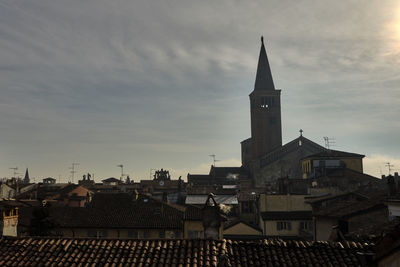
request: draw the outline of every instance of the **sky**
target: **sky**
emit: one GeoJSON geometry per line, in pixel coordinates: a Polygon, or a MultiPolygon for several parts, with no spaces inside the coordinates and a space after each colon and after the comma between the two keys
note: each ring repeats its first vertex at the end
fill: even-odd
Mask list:
{"type": "Polygon", "coordinates": [[[0,0],[0,177],[11,177],[15,166],[22,177],[27,167],[37,182],[46,177],[54,177],[60,182],[71,181],[70,167],[73,162],[80,163],[76,167],[75,181],[86,173],[93,173],[96,180],[121,176],[119,164],[124,164],[124,172],[136,181],[149,178],[154,169],[169,169],[174,179],[192,173],[208,173],[212,161],[211,154],[216,154],[216,166],[240,166],[240,142],[250,136],[249,92],[253,91],[261,37],[264,37],[275,86],[282,90],[282,127],[284,144],[299,136],[299,129],[304,129],[304,136],[323,146],[325,135],[335,140],[333,149],[364,154],[364,171],[375,176],[389,173],[385,163],[390,161],[395,171],[400,169],[400,2],[388,0],[296,1],[287,0],[253,1],[203,1],[69,0],[0,0]]]}

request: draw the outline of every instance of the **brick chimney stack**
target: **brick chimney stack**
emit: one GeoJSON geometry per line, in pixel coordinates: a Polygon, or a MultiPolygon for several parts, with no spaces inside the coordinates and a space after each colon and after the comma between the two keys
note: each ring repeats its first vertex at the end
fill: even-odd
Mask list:
{"type": "Polygon", "coordinates": [[[391,175],[387,176],[387,178],[388,192],[389,196],[395,196],[397,192],[397,187],[396,189],[397,185],[396,187],[395,177],[391,175]]]}

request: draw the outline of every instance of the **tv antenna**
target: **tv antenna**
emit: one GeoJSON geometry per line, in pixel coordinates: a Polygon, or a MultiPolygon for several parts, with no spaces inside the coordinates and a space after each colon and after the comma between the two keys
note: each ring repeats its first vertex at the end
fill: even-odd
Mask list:
{"type": "Polygon", "coordinates": [[[214,154],[210,155],[209,156],[213,158],[213,166],[215,167],[216,166],[216,162],[220,160],[218,160],[216,159],[216,155],[214,154]]]}
{"type": "Polygon", "coordinates": [[[120,180],[122,180],[124,175],[125,175],[123,172],[123,164],[119,164],[121,165],[117,165],[117,167],[121,168],[121,175],[120,180]]]}
{"type": "Polygon", "coordinates": [[[322,137],[324,138],[325,146],[326,149],[330,150],[330,147],[335,145],[335,143],[336,143],[334,138],[332,138],[325,136],[326,137],[322,137]]]}
{"type": "Polygon", "coordinates": [[[394,170],[391,168],[395,166],[389,163],[391,162],[388,162],[384,165],[388,167],[389,175],[391,175],[391,171],[394,170]]]}
{"type": "Polygon", "coordinates": [[[72,182],[73,184],[74,182],[74,174],[76,173],[75,169],[76,168],[74,167],[79,165],[79,163],[75,163],[73,162],[71,167],[68,169],[71,169],[70,174],[71,172],[72,182]]]}
{"type": "Polygon", "coordinates": [[[17,174],[18,167],[12,167],[8,169],[12,169],[13,171],[13,178],[16,178],[16,176],[18,173],[17,174]]]}

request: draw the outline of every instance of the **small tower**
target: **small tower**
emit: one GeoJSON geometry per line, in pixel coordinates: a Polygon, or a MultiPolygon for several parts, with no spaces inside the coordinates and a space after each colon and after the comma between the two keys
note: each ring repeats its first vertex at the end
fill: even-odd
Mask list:
{"type": "Polygon", "coordinates": [[[263,39],[261,36],[261,46],[258,64],[255,84],[253,92],[249,95],[250,99],[251,123],[251,153],[252,159],[257,159],[271,151],[282,146],[281,113],[281,105],[280,98],[281,90],[275,89],[263,39]]]}
{"type": "Polygon", "coordinates": [[[202,210],[203,219],[204,237],[206,239],[221,239],[222,237],[221,232],[222,218],[220,213],[220,209],[216,201],[215,202],[214,194],[210,193],[207,198],[202,210]]]}
{"type": "Polygon", "coordinates": [[[30,181],[29,175],[28,168],[26,168],[26,172],[23,180],[24,184],[28,184],[30,181]]]}

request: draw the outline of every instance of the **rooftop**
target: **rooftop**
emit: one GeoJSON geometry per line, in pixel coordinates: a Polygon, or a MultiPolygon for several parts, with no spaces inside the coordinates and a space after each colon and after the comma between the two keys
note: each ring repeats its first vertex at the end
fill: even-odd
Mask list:
{"type": "MultiPolygon", "coordinates": [[[[356,194],[361,197],[342,199],[337,198],[335,202],[330,201],[328,205],[322,208],[316,209],[313,214],[315,216],[330,217],[334,218],[351,217],[354,215],[376,209],[381,209],[386,208],[384,202],[386,197],[385,193],[381,191],[375,192],[362,192],[366,195],[363,195],[360,191],[356,194]]],[[[334,195],[330,198],[328,197],[324,200],[334,199],[334,195]]],[[[355,194],[355,192],[350,194],[355,194]]],[[[347,195],[343,194],[342,196],[347,195]]]]}
{"type": "Polygon", "coordinates": [[[152,266],[268,266],[361,266],[357,256],[357,252],[372,252],[373,246],[367,243],[347,242],[312,242],[273,240],[269,239],[254,241],[213,240],[125,240],[107,239],[73,239],[41,238],[23,238],[19,239],[3,238],[0,242],[0,266],[123,266],[129,265],[152,266]]]}
{"type": "Polygon", "coordinates": [[[118,182],[117,183],[121,182],[121,180],[113,177],[108,178],[101,181],[104,183],[118,182]]]}
{"type": "Polygon", "coordinates": [[[347,152],[329,149],[330,150],[326,149],[327,150],[311,155],[306,157],[306,159],[321,158],[364,158],[365,156],[365,155],[354,153],[347,152]]]}
{"type": "MultiPolygon", "coordinates": [[[[49,218],[57,225],[62,227],[73,228],[140,228],[175,229],[182,228],[182,222],[184,210],[174,206],[144,195],[140,195],[136,198],[128,194],[96,194],[92,202],[89,206],[84,208],[74,207],[52,207],[48,208],[49,214],[49,218]]],[[[22,207],[19,212],[20,216],[19,223],[29,227],[35,208],[30,207],[22,207]]]]}

